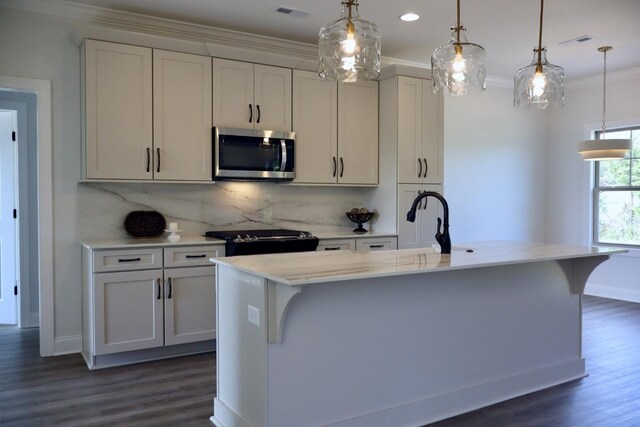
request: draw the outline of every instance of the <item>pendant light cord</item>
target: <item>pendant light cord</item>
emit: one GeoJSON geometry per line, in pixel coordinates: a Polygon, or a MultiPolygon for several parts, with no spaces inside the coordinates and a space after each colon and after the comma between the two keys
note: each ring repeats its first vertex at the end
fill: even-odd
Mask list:
{"type": "Polygon", "coordinates": [[[460,41],[460,33],[462,26],[461,28],[460,17],[460,0],[457,0],[457,25],[456,29],[457,37],[457,42],[459,45],[460,41]]]}
{"type": "Polygon", "coordinates": [[[536,71],[541,72],[542,72],[542,65],[541,61],[542,53],[542,36],[543,20],[544,0],[541,0],[540,17],[539,36],[538,57],[538,62],[537,66],[536,71]]]}
{"type": "Polygon", "coordinates": [[[606,131],[606,84],[607,62],[607,49],[603,49],[604,56],[604,60],[603,83],[603,111],[602,120],[603,124],[602,128],[601,139],[603,139],[606,131]]]}

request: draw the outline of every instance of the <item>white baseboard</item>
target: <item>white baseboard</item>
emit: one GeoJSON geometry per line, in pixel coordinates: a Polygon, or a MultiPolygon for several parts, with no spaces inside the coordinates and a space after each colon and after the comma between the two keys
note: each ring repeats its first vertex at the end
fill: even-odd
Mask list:
{"type": "Polygon", "coordinates": [[[588,295],[632,302],[640,303],[640,289],[635,290],[626,288],[619,288],[598,284],[587,283],[584,294],[588,295]]]}
{"type": "Polygon", "coordinates": [[[55,356],[76,353],[80,353],[82,348],[82,335],[77,335],[75,336],[71,336],[59,337],[55,338],[54,343],[54,352],[53,352],[55,356]]]}

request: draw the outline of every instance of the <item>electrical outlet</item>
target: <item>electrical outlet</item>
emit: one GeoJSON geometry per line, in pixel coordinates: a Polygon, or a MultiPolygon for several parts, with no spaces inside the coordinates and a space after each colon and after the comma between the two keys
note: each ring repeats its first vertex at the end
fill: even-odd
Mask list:
{"type": "Polygon", "coordinates": [[[260,325],[260,310],[252,305],[248,305],[248,319],[249,323],[251,323],[259,327],[260,325]]]}

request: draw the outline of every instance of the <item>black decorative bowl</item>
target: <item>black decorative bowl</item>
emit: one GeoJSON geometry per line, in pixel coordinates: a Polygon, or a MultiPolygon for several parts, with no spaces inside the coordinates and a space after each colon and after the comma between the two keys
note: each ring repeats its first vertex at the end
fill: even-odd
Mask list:
{"type": "Polygon", "coordinates": [[[162,235],[166,227],[166,221],[162,214],[156,211],[131,211],[126,217],[123,224],[126,231],[131,237],[138,238],[154,238],[162,235]]]}
{"type": "Polygon", "coordinates": [[[353,222],[358,224],[357,228],[353,230],[354,233],[361,234],[366,233],[368,230],[364,228],[362,224],[368,222],[374,216],[375,212],[345,212],[346,216],[353,222]]]}

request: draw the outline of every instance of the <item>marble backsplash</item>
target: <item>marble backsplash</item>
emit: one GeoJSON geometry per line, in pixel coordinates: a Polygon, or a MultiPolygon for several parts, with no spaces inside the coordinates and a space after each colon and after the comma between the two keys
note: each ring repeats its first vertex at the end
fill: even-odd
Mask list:
{"type": "Polygon", "coordinates": [[[168,222],[178,222],[183,235],[202,235],[206,230],[219,229],[291,228],[319,232],[350,231],[354,226],[343,213],[355,207],[361,207],[366,197],[373,189],[352,187],[309,187],[272,183],[221,182],[207,185],[185,184],[78,183],[78,225],[77,236],[79,240],[121,238],[127,237],[123,227],[123,221],[129,212],[135,210],[158,210],[168,222]]]}

